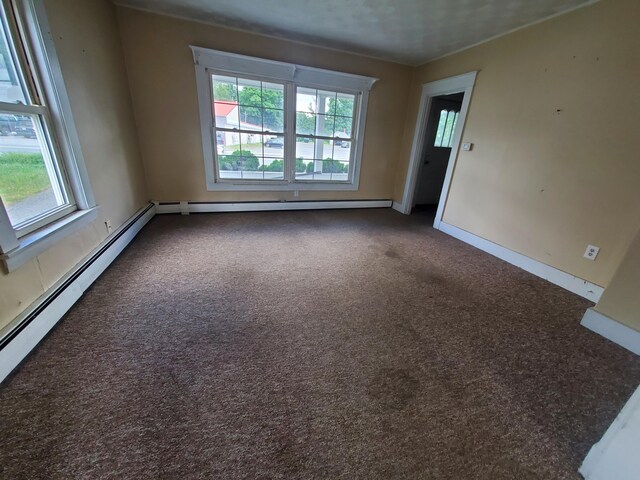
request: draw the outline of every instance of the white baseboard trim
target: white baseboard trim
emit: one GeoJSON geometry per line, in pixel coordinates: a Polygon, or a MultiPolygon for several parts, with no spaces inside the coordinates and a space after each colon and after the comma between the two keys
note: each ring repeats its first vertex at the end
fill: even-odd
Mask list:
{"type": "Polygon", "coordinates": [[[438,225],[434,227],[460,240],[484,251],[537,276],[596,303],[602,295],[604,288],[519,253],[480,237],[454,226],[441,221],[438,225]]]}
{"type": "Polygon", "coordinates": [[[344,201],[302,201],[260,202],[181,202],[169,203],[155,202],[157,214],[182,213],[180,214],[199,213],[234,212],[263,211],[298,210],[335,209],[387,208],[392,206],[392,200],[346,200],[344,201]]]}
{"type": "Polygon", "coordinates": [[[640,332],[629,327],[589,307],[585,313],[581,322],[583,326],[640,356],[640,332]]]}
{"type": "Polygon", "coordinates": [[[139,211],[122,226],[108,237],[93,251],[12,322],[0,339],[0,383],[8,376],[50,331],[63,316],[134,238],[155,214],[155,205],[150,204],[139,211]]]}
{"type": "Polygon", "coordinates": [[[633,394],[599,442],[593,445],[579,469],[580,474],[587,480],[637,480],[640,469],[640,457],[637,450],[640,439],[640,387],[633,394]]]}
{"type": "Polygon", "coordinates": [[[399,202],[393,201],[392,206],[393,209],[399,212],[404,214],[406,213],[404,210],[404,204],[399,202]]]}

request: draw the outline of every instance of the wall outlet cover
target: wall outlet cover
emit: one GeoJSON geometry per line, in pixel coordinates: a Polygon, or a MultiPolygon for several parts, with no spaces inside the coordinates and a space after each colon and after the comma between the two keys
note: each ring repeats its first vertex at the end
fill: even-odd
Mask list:
{"type": "Polygon", "coordinates": [[[593,261],[595,260],[599,252],[599,247],[591,245],[588,245],[583,256],[587,259],[593,261]]]}

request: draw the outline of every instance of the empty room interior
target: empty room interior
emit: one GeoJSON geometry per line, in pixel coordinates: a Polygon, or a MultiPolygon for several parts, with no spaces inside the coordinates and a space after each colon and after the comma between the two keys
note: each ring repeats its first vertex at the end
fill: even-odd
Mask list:
{"type": "Polygon", "coordinates": [[[0,0],[0,479],[192,478],[249,479],[640,479],[640,114],[640,3],[634,0],[458,0],[318,2],[270,0],[0,0]]]}

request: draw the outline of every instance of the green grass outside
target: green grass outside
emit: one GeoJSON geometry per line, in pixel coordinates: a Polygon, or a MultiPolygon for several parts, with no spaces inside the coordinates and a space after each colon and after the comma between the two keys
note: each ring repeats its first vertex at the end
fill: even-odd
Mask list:
{"type": "MultiPolygon", "coordinates": [[[[247,143],[249,144],[244,144],[242,145],[243,149],[250,148],[248,147],[254,148],[261,147],[261,143],[247,143]]],[[[240,150],[240,145],[224,145],[225,149],[230,151],[233,150],[240,150]]]]}
{"type": "Polygon", "coordinates": [[[41,153],[26,153],[6,152],[0,154],[0,195],[5,205],[10,205],[47,189],[51,186],[41,153]]]}

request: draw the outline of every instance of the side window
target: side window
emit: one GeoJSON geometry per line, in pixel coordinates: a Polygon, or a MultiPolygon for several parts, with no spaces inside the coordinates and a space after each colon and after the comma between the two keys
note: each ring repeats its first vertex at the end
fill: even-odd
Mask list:
{"type": "Polygon", "coordinates": [[[82,153],[64,81],[47,18],[45,4],[42,0],[0,0],[0,259],[9,273],[77,228],[96,219],[97,211],[82,153]]]}
{"type": "Polygon", "coordinates": [[[26,54],[11,11],[3,5],[0,29],[0,195],[12,226],[19,237],[75,209],[74,197],[69,186],[64,166],[52,140],[53,136],[48,109],[40,97],[36,84],[37,79],[27,67],[26,54]]]}

